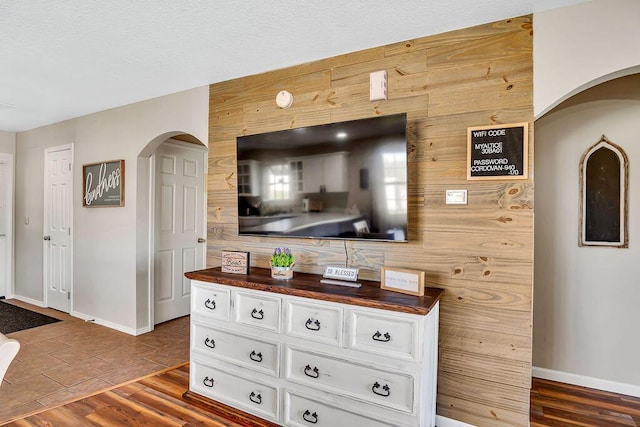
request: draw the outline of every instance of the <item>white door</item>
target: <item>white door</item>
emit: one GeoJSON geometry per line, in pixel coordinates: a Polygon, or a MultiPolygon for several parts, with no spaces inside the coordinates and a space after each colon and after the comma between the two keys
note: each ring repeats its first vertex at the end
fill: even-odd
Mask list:
{"type": "Polygon", "coordinates": [[[73,149],[70,145],[45,149],[44,182],[44,230],[43,234],[45,303],[49,307],[69,313],[71,305],[70,301],[72,288],[72,237],[71,233],[72,215],[72,184],[73,172],[72,167],[73,149]]]}
{"type": "Polygon", "coordinates": [[[13,170],[12,155],[0,153],[0,296],[8,297],[12,297],[12,283],[13,263],[12,256],[13,252],[12,247],[13,211],[12,200],[13,202],[13,170]]]}
{"type": "Polygon", "coordinates": [[[165,142],[155,152],[155,215],[154,226],[155,230],[154,277],[154,323],[156,324],[189,314],[190,302],[190,283],[184,276],[184,272],[204,268],[206,251],[205,238],[206,234],[205,211],[206,194],[204,177],[207,157],[205,149],[186,147],[182,144],[165,142]]]}

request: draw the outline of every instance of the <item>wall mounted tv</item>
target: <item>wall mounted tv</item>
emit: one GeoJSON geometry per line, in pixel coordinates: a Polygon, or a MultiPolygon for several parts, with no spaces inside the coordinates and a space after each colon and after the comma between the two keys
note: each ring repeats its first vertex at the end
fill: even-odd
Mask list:
{"type": "Polygon", "coordinates": [[[407,242],[407,132],[406,113],[237,137],[237,174],[239,235],[332,239],[359,239],[407,242]]]}

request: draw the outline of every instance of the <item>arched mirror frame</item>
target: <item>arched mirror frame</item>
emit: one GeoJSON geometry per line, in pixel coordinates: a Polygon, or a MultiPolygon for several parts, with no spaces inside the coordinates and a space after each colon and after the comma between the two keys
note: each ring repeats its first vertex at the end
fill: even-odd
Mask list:
{"type": "Polygon", "coordinates": [[[611,142],[607,139],[605,135],[602,135],[601,139],[584,153],[580,161],[580,215],[579,246],[602,246],[622,248],[628,248],[628,203],[627,199],[628,181],[628,159],[626,154],[622,148],[611,142]],[[619,175],[620,179],[619,188],[620,193],[619,197],[620,203],[619,215],[620,227],[619,239],[616,241],[591,241],[587,239],[586,224],[587,197],[586,193],[587,177],[587,165],[591,155],[602,148],[610,150],[617,156],[619,163],[620,171],[619,175]]]}

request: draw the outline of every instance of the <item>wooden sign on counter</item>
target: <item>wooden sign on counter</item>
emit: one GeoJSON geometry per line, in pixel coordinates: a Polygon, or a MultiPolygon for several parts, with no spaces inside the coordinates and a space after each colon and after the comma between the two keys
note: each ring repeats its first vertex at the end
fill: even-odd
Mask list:
{"type": "Polygon", "coordinates": [[[468,151],[467,180],[525,179],[528,177],[528,123],[518,123],[516,124],[485,126],[468,128],[468,151]]]}
{"type": "Polygon", "coordinates": [[[221,258],[221,271],[225,273],[244,274],[249,274],[250,258],[250,253],[241,251],[229,251],[223,250],[221,258]]]}

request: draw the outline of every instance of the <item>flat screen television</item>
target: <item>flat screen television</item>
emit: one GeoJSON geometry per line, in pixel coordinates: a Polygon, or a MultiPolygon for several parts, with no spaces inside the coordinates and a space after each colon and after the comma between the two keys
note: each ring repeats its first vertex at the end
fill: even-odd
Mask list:
{"type": "Polygon", "coordinates": [[[407,242],[407,121],[405,113],[237,137],[237,176],[239,236],[247,235],[331,239],[358,239],[403,242],[407,242]]]}

